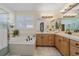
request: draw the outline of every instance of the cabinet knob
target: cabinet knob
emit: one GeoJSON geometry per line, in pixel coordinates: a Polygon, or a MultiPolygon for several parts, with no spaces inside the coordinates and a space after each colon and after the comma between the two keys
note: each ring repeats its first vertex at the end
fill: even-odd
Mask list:
{"type": "Polygon", "coordinates": [[[61,39],[58,40],[61,41],[61,39]]]}
{"type": "Polygon", "coordinates": [[[77,55],[79,55],[79,53],[77,52],[74,53],[77,55]]]}
{"type": "Polygon", "coordinates": [[[76,44],[77,47],[79,44],[77,43],[76,44]]]}
{"type": "Polygon", "coordinates": [[[43,38],[43,36],[40,37],[43,38]]]}

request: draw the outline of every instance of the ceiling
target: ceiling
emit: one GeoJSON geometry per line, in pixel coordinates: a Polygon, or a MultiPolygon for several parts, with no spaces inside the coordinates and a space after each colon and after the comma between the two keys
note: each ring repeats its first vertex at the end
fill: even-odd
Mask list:
{"type": "Polygon", "coordinates": [[[1,5],[13,11],[46,11],[50,10],[55,11],[59,11],[63,8],[64,8],[65,3],[0,3],[0,5],[1,5]]]}
{"type": "Polygon", "coordinates": [[[79,5],[78,5],[72,9],[68,12],[66,13],[70,13],[74,12],[79,14],[79,5]]]}

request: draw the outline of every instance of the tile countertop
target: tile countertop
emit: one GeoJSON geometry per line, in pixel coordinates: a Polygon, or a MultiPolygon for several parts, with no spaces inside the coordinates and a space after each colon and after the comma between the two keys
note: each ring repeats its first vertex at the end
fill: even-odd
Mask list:
{"type": "Polygon", "coordinates": [[[55,34],[55,32],[36,32],[36,34],[55,34]]]}
{"type": "Polygon", "coordinates": [[[76,41],[79,41],[79,33],[66,34],[67,33],[61,32],[36,32],[36,34],[54,34],[62,36],[76,41]]]}
{"type": "Polygon", "coordinates": [[[78,37],[79,33],[77,33],[67,34],[63,32],[58,32],[60,33],[54,33],[56,34],[67,38],[77,41],[79,41],[79,35],[78,37]]]}

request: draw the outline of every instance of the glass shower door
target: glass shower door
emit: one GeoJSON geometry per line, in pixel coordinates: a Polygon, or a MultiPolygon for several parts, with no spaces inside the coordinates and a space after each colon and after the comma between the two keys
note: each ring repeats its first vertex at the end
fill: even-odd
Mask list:
{"type": "Polygon", "coordinates": [[[8,29],[7,31],[8,27],[8,21],[7,23],[8,19],[8,14],[0,14],[0,55],[5,55],[3,54],[7,53],[8,49],[7,47],[8,47],[8,40],[7,33],[8,29]],[[4,53],[4,49],[7,49],[5,52],[4,53]],[[3,53],[2,54],[2,52],[3,52],[3,53]]]}

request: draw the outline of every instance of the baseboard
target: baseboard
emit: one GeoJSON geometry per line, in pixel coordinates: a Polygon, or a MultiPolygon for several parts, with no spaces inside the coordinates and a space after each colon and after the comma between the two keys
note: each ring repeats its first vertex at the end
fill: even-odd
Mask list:
{"type": "Polygon", "coordinates": [[[0,56],[3,56],[7,54],[8,52],[8,47],[6,47],[0,50],[0,56]]]}

